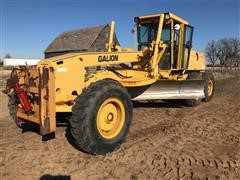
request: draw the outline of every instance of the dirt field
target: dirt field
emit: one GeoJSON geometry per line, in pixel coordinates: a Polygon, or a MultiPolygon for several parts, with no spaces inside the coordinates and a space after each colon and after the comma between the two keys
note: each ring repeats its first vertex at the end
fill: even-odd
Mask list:
{"type": "Polygon", "coordinates": [[[66,139],[65,134],[66,126],[57,127],[56,138],[50,141],[42,142],[40,136],[32,129],[21,130],[15,126],[8,114],[7,105],[7,97],[0,92],[1,105],[0,124],[0,167],[1,179],[7,179],[11,180],[16,179],[60,179],[104,179],[200,179],[240,179],[240,78],[232,78],[227,80],[221,80],[217,81],[217,89],[214,97],[210,103],[202,103],[200,106],[192,108],[169,104],[163,102],[155,103],[148,103],[136,104],[134,110],[134,117],[130,132],[125,141],[119,149],[112,153],[105,156],[93,156],[79,151],[72,147],[66,139]]]}

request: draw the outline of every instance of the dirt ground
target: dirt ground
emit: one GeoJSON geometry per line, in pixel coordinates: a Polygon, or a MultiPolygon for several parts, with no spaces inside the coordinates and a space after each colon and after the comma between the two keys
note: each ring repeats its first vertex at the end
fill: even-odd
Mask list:
{"type": "Polygon", "coordinates": [[[33,179],[62,179],[66,180],[75,179],[179,179],[240,179],[240,78],[231,78],[217,81],[217,87],[215,95],[211,102],[207,103],[203,103],[199,106],[194,108],[181,106],[181,104],[169,104],[164,102],[135,104],[133,122],[128,136],[120,148],[112,153],[102,156],[95,156],[84,153],[77,150],[68,143],[65,136],[66,126],[57,127],[56,138],[45,142],[41,141],[41,137],[33,129],[28,129],[22,130],[16,127],[8,114],[7,105],[7,97],[0,92],[1,107],[0,122],[0,179],[7,179],[11,180],[16,179],[22,180],[33,179]]]}

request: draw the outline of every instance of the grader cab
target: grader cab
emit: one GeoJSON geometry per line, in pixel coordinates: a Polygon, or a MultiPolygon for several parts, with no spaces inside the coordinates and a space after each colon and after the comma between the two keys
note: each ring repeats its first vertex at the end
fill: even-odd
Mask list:
{"type": "Polygon", "coordinates": [[[56,113],[63,112],[71,112],[71,117],[69,121],[70,136],[76,146],[87,152],[94,154],[103,154],[113,151],[124,139],[128,131],[132,118],[132,101],[139,101],[181,99],[188,105],[193,106],[197,105],[202,101],[210,101],[214,92],[214,80],[212,74],[206,72],[204,55],[192,49],[192,45],[193,27],[189,25],[187,21],[171,13],[162,13],[159,14],[135,17],[135,32],[137,36],[137,51],[127,48],[123,48],[113,43],[114,29],[115,24],[112,21],[109,41],[106,45],[106,52],[98,52],[70,53],[63,55],[41,60],[36,67],[15,67],[8,81],[5,93],[9,95],[9,100],[10,114],[19,126],[26,121],[30,121],[40,126],[40,134],[44,135],[55,132],[56,128],[56,113]]]}

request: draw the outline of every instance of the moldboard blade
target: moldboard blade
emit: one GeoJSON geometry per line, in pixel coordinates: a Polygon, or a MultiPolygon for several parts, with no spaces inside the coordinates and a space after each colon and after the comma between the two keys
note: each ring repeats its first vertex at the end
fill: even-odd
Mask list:
{"type": "Polygon", "coordinates": [[[138,87],[129,89],[129,91],[132,97],[132,100],[136,101],[143,100],[151,100],[172,99],[191,99],[204,98],[204,81],[202,80],[190,80],[182,81],[164,80],[160,80],[155,83],[149,86],[138,87]]]}

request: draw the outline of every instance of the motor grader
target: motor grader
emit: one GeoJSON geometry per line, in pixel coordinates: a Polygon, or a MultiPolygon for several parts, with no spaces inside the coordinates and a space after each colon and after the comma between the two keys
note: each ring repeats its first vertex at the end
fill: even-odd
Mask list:
{"type": "Polygon", "coordinates": [[[55,132],[56,128],[56,113],[65,112],[71,112],[71,117],[69,121],[69,136],[76,147],[81,149],[86,152],[93,154],[104,154],[112,151],[121,144],[125,137],[131,124],[133,112],[132,101],[151,101],[162,100],[166,101],[174,99],[180,100],[189,106],[196,106],[202,101],[210,101],[214,93],[214,79],[211,73],[206,72],[205,65],[205,58],[202,54],[192,49],[193,27],[185,20],[171,13],[162,13],[158,14],[141,16],[134,18],[135,25],[134,30],[137,37],[137,46],[138,50],[133,50],[129,48],[123,48],[113,43],[115,23],[112,21],[109,37],[109,41],[106,45],[106,52],[96,52],[70,53],[46,59],[41,60],[36,67],[20,66],[13,69],[11,76],[8,80],[5,93],[9,95],[9,101],[10,113],[18,125],[24,122],[30,121],[39,125],[40,133],[43,136],[55,132]]]}

